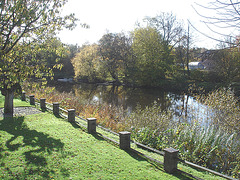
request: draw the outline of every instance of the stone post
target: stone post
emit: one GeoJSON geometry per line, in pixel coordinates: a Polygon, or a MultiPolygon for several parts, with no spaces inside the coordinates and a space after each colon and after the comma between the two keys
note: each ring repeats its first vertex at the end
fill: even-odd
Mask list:
{"type": "Polygon", "coordinates": [[[68,109],[68,122],[75,122],[75,109],[68,109]]]}
{"type": "Polygon", "coordinates": [[[31,95],[29,96],[30,100],[30,105],[35,105],[35,100],[34,95],[31,95]]]}
{"type": "Polygon", "coordinates": [[[126,131],[122,131],[124,132],[119,132],[120,140],[120,148],[126,150],[130,148],[130,137],[131,133],[126,131]]]}
{"type": "Polygon", "coordinates": [[[21,99],[22,101],[26,101],[26,92],[23,91],[22,94],[21,99]]]}
{"type": "Polygon", "coordinates": [[[167,148],[163,150],[165,152],[164,159],[164,170],[167,172],[172,174],[173,173],[177,170],[178,158],[178,152],[180,151],[173,148],[167,148]]]}
{"type": "Polygon", "coordinates": [[[53,105],[53,114],[55,115],[59,115],[59,103],[58,102],[54,102],[53,105]]]}
{"type": "Polygon", "coordinates": [[[96,118],[87,118],[87,120],[88,124],[87,122],[88,126],[87,127],[88,133],[92,134],[96,133],[96,118]]]}
{"type": "Polygon", "coordinates": [[[45,98],[41,98],[40,101],[40,107],[42,111],[45,111],[46,109],[46,99],[45,98]]]}

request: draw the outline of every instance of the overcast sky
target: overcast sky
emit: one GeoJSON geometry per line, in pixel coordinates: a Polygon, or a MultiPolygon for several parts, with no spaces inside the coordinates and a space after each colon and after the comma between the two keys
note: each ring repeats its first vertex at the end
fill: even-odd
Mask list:
{"type": "MultiPolygon", "coordinates": [[[[162,12],[171,12],[176,15],[177,19],[182,20],[186,23],[183,24],[187,25],[187,19],[189,19],[194,26],[199,30],[209,35],[211,34],[200,22],[200,18],[194,10],[192,5],[196,6],[194,2],[197,0],[69,0],[64,9],[64,14],[75,13],[76,17],[80,19],[81,23],[87,23],[90,27],[90,29],[85,29],[79,26],[72,31],[63,30],[59,35],[63,43],[74,44],[82,45],[87,42],[92,43],[96,42],[108,31],[113,33],[126,32],[133,30],[137,21],[141,21],[144,17],[148,16],[153,17],[162,12]]],[[[192,29],[191,31],[193,32],[195,41],[194,46],[199,47],[215,48],[217,42],[206,38],[197,33],[192,29]]],[[[202,0],[201,3],[205,4],[210,0],[202,0]]]]}

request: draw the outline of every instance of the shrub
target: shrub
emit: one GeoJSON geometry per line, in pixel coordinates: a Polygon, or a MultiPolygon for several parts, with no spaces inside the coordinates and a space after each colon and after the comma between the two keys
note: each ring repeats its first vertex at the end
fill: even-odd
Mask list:
{"type": "MultiPolygon", "coordinates": [[[[168,147],[172,147],[180,150],[180,156],[184,159],[230,175],[237,175],[240,170],[240,143],[239,139],[240,121],[240,112],[238,102],[231,89],[219,89],[212,92],[207,95],[195,95],[195,99],[206,105],[206,112],[209,122],[202,123],[203,121],[199,113],[203,113],[192,108],[188,109],[188,114],[195,114],[189,123],[189,117],[185,117],[181,116],[177,118],[173,116],[173,112],[169,110],[165,111],[156,103],[143,109],[139,105],[135,111],[127,115],[123,108],[105,104],[93,103],[91,104],[83,100],[71,93],[61,93],[51,88],[41,89],[31,88],[31,91],[38,98],[44,97],[49,102],[61,102],[61,106],[67,109],[71,108],[75,108],[77,114],[85,118],[92,117],[96,117],[98,123],[117,132],[127,130],[132,132],[132,138],[139,142],[160,150],[168,147]]],[[[30,89],[27,89],[29,95],[30,93],[30,89]]]]}
{"type": "Polygon", "coordinates": [[[229,88],[221,88],[219,89],[214,91],[204,96],[204,95],[200,96],[196,94],[196,99],[197,99],[209,108],[207,113],[210,117],[211,120],[210,125],[213,124],[222,128],[225,130],[232,132],[232,131],[239,132],[240,130],[240,110],[239,106],[238,99],[234,94],[234,92],[229,88]]]}

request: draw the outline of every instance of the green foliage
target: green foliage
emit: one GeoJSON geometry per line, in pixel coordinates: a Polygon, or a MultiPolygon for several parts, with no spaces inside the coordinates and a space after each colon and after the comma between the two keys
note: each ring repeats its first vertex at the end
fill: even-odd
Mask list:
{"type": "Polygon", "coordinates": [[[153,85],[161,79],[165,79],[165,73],[167,68],[166,59],[164,59],[163,54],[163,43],[161,39],[161,35],[159,34],[155,28],[149,27],[145,27],[147,28],[139,28],[134,30],[132,37],[133,35],[133,46],[132,44],[134,54],[136,57],[136,61],[135,65],[137,70],[136,74],[133,75],[137,77],[138,78],[134,78],[137,80],[137,84],[142,85],[153,85]]]}
{"type": "Polygon", "coordinates": [[[98,78],[99,79],[105,78],[105,72],[103,63],[101,62],[101,58],[98,51],[99,49],[98,45],[94,44],[92,45],[86,45],[81,49],[79,53],[77,53],[75,57],[72,59],[72,63],[74,68],[75,74],[75,78],[84,79],[86,78],[89,82],[96,82],[98,78]]]}
{"type": "MultiPolygon", "coordinates": [[[[168,76],[173,73],[174,67],[173,65],[174,61],[174,57],[178,53],[174,52],[176,48],[176,45],[185,44],[183,43],[188,44],[189,42],[189,34],[187,38],[187,36],[184,31],[181,21],[177,20],[176,16],[172,13],[168,13],[162,12],[160,13],[154,17],[149,17],[145,18],[146,23],[147,22],[148,26],[154,28],[158,33],[161,37],[160,37],[162,45],[162,49],[161,47],[162,53],[162,61],[166,64],[162,64],[168,76]]],[[[181,63],[184,63],[184,60],[182,59],[181,63]]]]}
{"type": "Polygon", "coordinates": [[[195,69],[193,70],[191,70],[190,73],[190,77],[191,79],[196,81],[197,82],[201,82],[206,81],[207,78],[206,77],[208,73],[207,71],[195,69]]]}
{"type": "MultiPolygon", "coordinates": [[[[240,149],[239,134],[240,112],[238,102],[234,96],[234,93],[229,89],[220,89],[212,92],[205,96],[196,96],[196,99],[208,106],[206,114],[208,115],[208,122],[206,118],[204,124],[197,113],[198,120],[191,119],[191,123],[181,123],[180,119],[186,119],[183,117],[179,117],[179,124],[175,118],[176,123],[168,123],[173,121],[171,114],[159,111],[161,110],[155,106],[141,110],[134,112],[129,122],[135,121],[138,123],[133,123],[134,126],[131,128],[132,136],[135,140],[155,148],[158,149],[163,149],[167,147],[172,147],[180,150],[181,158],[223,173],[238,177],[238,173],[240,170],[240,149]]],[[[194,111],[190,113],[196,113],[193,108],[188,110],[194,111]]]]}
{"type": "MultiPolygon", "coordinates": [[[[64,45],[65,51],[67,53],[63,53],[66,55],[61,58],[59,64],[60,62],[63,66],[61,70],[57,69],[59,72],[58,71],[59,76],[63,77],[64,78],[69,77],[73,77],[74,75],[74,68],[71,61],[79,51],[79,47],[76,43],[76,45],[69,44],[71,45],[64,45]]],[[[57,73],[58,72],[55,72],[55,77],[57,73]]]]}
{"type": "MultiPolygon", "coordinates": [[[[1,13],[0,18],[1,22],[0,35],[0,89],[3,95],[7,96],[6,103],[5,112],[12,113],[12,106],[11,104],[14,90],[21,90],[21,83],[30,77],[43,78],[43,76],[47,76],[52,75],[51,65],[50,69],[44,62],[43,57],[37,56],[41,53],[48,51],[46,58],[55,58],[55,62],[58,57],[53,57],[48,47],[48,43],[42,46],[48,37],[52,37],[60,30],[64,27],[73,28],[77,19],[72,14],[68,16],[62,17],[60,13],[61,8],[67,2],[64,0],[43,0],[41,1],[29,0],[30,1],[22,0],[16,1],[1,1],[1,13]]],[[[63,52],[58,52],[54,47],[53,49],[55,54],[59,56],[63,52]]]]}
{"type": "Polygon", "coordinates": [[[232,176],[237,176],[238,171],[240,170],[240,166],[239,162],[240,154],[239,136],[237,133],[229,134],[220,129],[217,130],[216,126],[202,127],[196,123],[191,125],[187,124],[181,124],[170,129],[162,131],[155,128],[144,127],[139,129],[132,128],[132,137],[137,141],[147,145],[154,148],[161,150],[168,147],[179,149],[181,158],[189,161],[209,168],[215,170],[219,172],[228,174],[232,176]]]}
{"type": "Polygon", "coordinates": [[[35,58],[33,55],[32,58],[34,58],[37,60],[41,59],[41,63],[47,65],[45,66],[53,70],[57,65],[61,65],[59,63],[63,61],[63,59],[67,57],[69,54],[68,49],[58,38],[51,36],[50,36],[44,40],[36,41],[33,44],[32,42],[32,46],[34,46],[34,49],[36,53],[35,58]]]}
{"type": "Polygon", "coordinates": [[[214,54],[212,58],[214,61],[214,70],[219,78],[223,81],[225,82],[238,81],[239,79],[240,74],[239,73],[240,67],[239,65],[240,53],[238,49],[239,48],[232,48],[228,49],[224,49],[220,50],[215,53],[214,54]]]}
{"type": "Polygon", "coordinates": [[[211,123],[217,124],[215,125],[219,126],[227,131],[234,132],[239,132],[240,130],[240,115],[239,102],[233,91],[229,88],[222,88],[215,90],[205,96],[197,96],[195,97],[201,101],[201,102],[209,107],[208,110],[207,115],[208,113],[213,122],[211,123]]]}
{"type": "Polygon", "coordinates": [[[156,129],[156,128],[160,131],[162,131],[166,129],[170,126],[171,122],[170,123],[169,119],[172,119],[173,113],[170,111],[163,111],[161,107],[155,102],[154,103],[152,106],[148,106],[144,109],[142,109],[142,107],[138,105],[135,111],[131,113],[127,119],[128,119],[128,123],[127,123],[129,128],[134,127],[132,128],[138,129],[147,128],[152,129],[156,129]]]}
{"type": "Polygon", "coordinates": [[[239,161],[240,154],[239,149],[240,148],[239,143],[239,138],[237,133],[229,134],[222,129],[218,129],[214,125],[206,127],[202,127],[196,123],[192,125],[186,125],[182,127],[175,128],[174,133],[171,144],[174,146],[179,148],[181,153],[182,157],[183,158],[200,165],[205,166],[211,169],[224,173],[231,175],[237,175],[240,166],[239,161]]]}
{"type": "Polygon", "coordinates": [[[106,33],[108,34],[103,35],[101,39],[99,41],[99,53],[101,56],[102,61],[104,65],[104,66],[108,72],[115,81],[120,82],[119,78],[124,75],[127,76],[127,70],[129,63],[131,57],[132,59],[131,46],[131,42],[130,40],[125,34],[121,33],[116,34],[110,33],[106,33]]]}
{"type": "MultiPolygon", "coordinates": [[[[176,44],[184,39],[183,30],[180,23],[176,19],[176,17],[171,14],[163,13],[158,16],[151,18],[147,18],[148,26],[140,26],[128,35],[121,33],[108,33],[102,36],[98,44],[99,45],[98,52],[101,60],[100,63],[102,66],[103,76],[107,72],[107,76],[101,79],[109,80],[110,78],[118,83],[123,82],[126,84],[141,86],[160,86],[165,79],[171,77],[176,69],[176,65],[174,65],[174,47],[176,44]]],[[[94,68],[88,68],[98,63],[94,62],[91,54],[86,53],[85,55],[86,63],[82,64],[83,68],[80,69],[75,67],[76,75],[82,73],[81,78],[93,79],[94,73],[91,73],[94,68]],[[89,70],[89,74],[84,73],[84,67],[89,70]]],[[[72,62],[76,65],[76,60],[72,62]]]]}

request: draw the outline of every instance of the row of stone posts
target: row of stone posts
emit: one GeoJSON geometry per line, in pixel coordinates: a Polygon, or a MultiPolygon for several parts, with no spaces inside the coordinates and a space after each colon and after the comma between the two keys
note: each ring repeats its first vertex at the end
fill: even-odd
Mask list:
{"type": "MultiPolygon", "coordinates": [[[[164,168],[166,172],[171,173],[175,172],[177,170],[178,158],[178,150],[171,148],[168,148],[164,149],[164,168]]],[[[130,140],[131,133],[126,131],[122,131],[124,132],[119,132],[119,147],[124,150],[127,150],[131,148],[130,146],[131,138],[130,140]]],[[[97,126],[96,122],[96,118],[87,118],[87,132],[91,134],[95,134],[96,132],[96,126],[97,126]]],[[[75,122],[75,109],[69,109],[67,110],[68,114],[68,121],[72,123],[75,122]]],[[[59,114],[59,103],[57,102],[55,103],[53,103],[53,114],[58,116],[59,114]]],[[[41,100],[40,98],[40,107],[42,110],[46,110],[46,99],[42,98],[41,100]]],[[[31,105],[35,105],[35,100],[34,95],[30,95],[29,97],[30,99],[30,103],[31,105]]],[[[22,100],[26,101],[25,93],[23,93],[22,96],[22,100]]]]}

